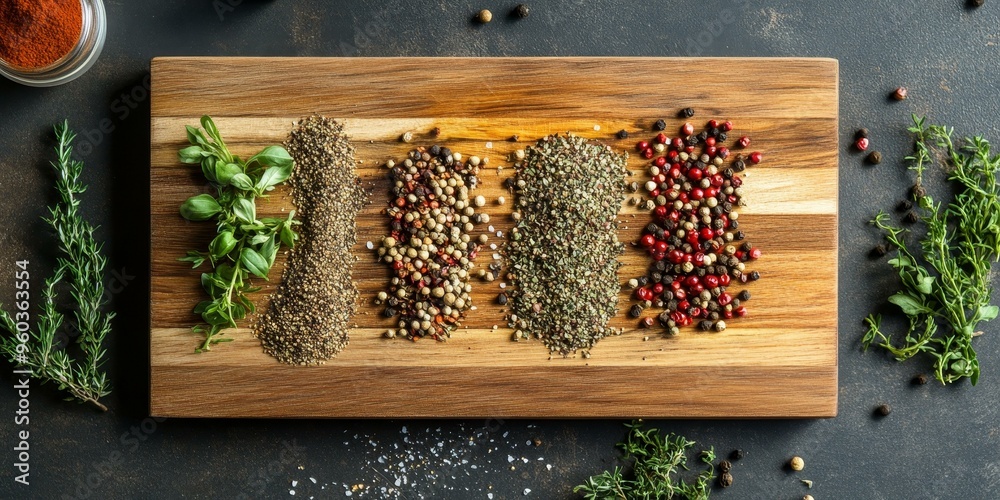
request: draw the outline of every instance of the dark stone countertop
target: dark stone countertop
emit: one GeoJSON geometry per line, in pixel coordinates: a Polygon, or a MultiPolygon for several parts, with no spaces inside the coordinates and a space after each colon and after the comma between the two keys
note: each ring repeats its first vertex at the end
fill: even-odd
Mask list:
{"type": "MultiPolygon", "coordinates": [[[[119,315],[107,365],[115,387],[108,415],[62,401],[50,387],[31,386],[30,487],[15,484],[13,417],[18,402],[9,365],[2,369],[0,444],[6,449],[0,480],[0,498],[216,498],[249,497],[342,498],[352,486],[365,485],[355,498],[377,498],[400,477],[399,498],[520,498],[573,498],[571,486],[615,464],[614,444],[625,434],[621,421],[155,421],[145,417],[148,377],[148,216],[149,103],[143,87],[151,57],[165,55],[374,56],[523,56],[610,55],[817,56],[838,58],[841,70],[840,301],[840,413],[834,420],[668,421],[655,423],[725,453],[738,446],[748,453],[734,468],[735,486],[712,494],[720,498],[886,498],[1000,498],[1000,352],[995,321],[977,341],[983,371],[979,387],[910,386],[909,378],[927,368],[919,360],[900,365],[877,352],[860,354],[861,319],[889,294],[895,280],[883,265],[865,257],[879,236],[864,223],[877,209],[893,207],[911,181],[901,161],[911,145],[905,130],[911,113],[925,114],[958,130],[997,139],[1000,98],[997,94],[1000,31],[996,1],[971,11],[959,0],[936,2],[623,2],[581,0],[534,2],[530,18],[516,22],[505,15],[516,3],[235,0],[155,2],[109,0],[109,39],[98,64],[79,80],[55,89],[31,89],[0,79],[0,210],[5,228],[0,233],[0,299],[13,302],[13,261],[29,257],[37,277],[52,265],[51,239],[40,219],[51,200],[50,125],[65,118],[94,146],[86,159],[86,216],[100,224],[113,269],[127,285],[113,300],[119,315]],[[847,149],[854,129],[867,126],[887,160],[875,169],[847,149]],[[468,21],[481,8],[493,8],[496,20],[483,28],[468,21]],[[793,454],[805,458],[805,471],[790,474],[782,467],[793,454]],[[886,97],[899,84],[910,88],[910,99],[895,103],[886,97]],[[887,419],[872,418],[873,407],[886,401],[895,409],[887,419]],[[815,481],[810,491],[798,479],[815,481]],[[538,436],[541,447],[526,444],[538,436]]],[[[670,381],[633,381],[651,387],[670,381]]]]}

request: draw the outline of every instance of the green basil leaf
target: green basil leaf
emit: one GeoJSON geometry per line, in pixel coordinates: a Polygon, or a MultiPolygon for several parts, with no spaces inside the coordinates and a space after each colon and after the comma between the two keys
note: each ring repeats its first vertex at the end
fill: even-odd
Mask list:
{"type": "Polygon", "coordinates": [[[282,226],[280,233],[280,238],[282,242],[289,248],[293,248],[298,237],[298,236],[288,223],[287,223],[282,226]]]}
{"type": "Polygon", "coordinates": [[[205,300],[198,303],[194,310],[194,313],[199,315],[206,311],[214,302],[209,300],[205,300]]]}
{"type": "Polygon", "coordinates": [[[932,288],[935,278],[931,276],[923,276],[918,278],[915,288],[921,293],[927,295],[932,294],[932,288]]]}
{"type": "Polygon", "coordinates": [[[201,162],[204,157],[204,151],[199,145],[193,145],[179,151],[178,155],[181,162],[187,164],[197,164],[201,162]]]}
{"type": "Polygon", "coordinates": [[[185,126],[188,140],[190,144],[195,145],[199,145],[203,147],[208,146],[208,142],[205,138],[201,131],[194,127],[190,126],[185,126]]]}
{"type": "Polygon", "coordinates": [[[202,126],[211,138],[217,142],[219,146],[222,146],[222,142],[220,133],[212,118],[208,115],[204,115],[201,119],[202,126]]]}
{"type": "Polygon", "coordinates": [[[284,182],[290,177],[292,171],[292,167],[290,164],[285,166],[277,166],[271,167],[265,170],[256,185],[257,189],[262,191],[266,189],[280,184],[284,182]]]}
{"type": "Polygon", "coordinates": [[[245,198],[240,198],[233,203],[233,210],[236,216],[247,223],[254,223],[256,218],[256,210],[255,203],[245,198]]]}
{"type": "Polygon", "coordinates": [[[234,187],[240,190],[249,191],[254,189],[254,184],[251,178],[247,175],[241,172],[232,176],[229,182],[234,187]]]}
{"type": "Polygon", "coordinates": [[[196,268],[202,265],[206,259],[205,255],[200,252],[194,251],[189,251],[186,256],[178,259],[178,261],[192,263],[192,268],[196,268]]]}
{"type": "Polygon", "coordinates": [[[224,231],[217,235],[210,245],[210,249],[212,256],[215,260],[220,260],[224,258],[235,248],[238,243],[232,232],[224,231]]]}
{"type": "Polygon", "coordinates": [[[222,208],[213,196],[206,194],[202,194],[190,198],[181,206],[180,211],[181,215],[186,219],[193,221],[202,221],[207,220],[220,212],[222,208]]]}
{"type": "Polygon", "coordinates": [[[216,165],[216,173],[217,181],[220,185],[225,186],[230,184],[234,176],[244,173],[238,165],[231,163],[226,163],[220,160],[216,165]]]}
{"type": "Polygon", "coordinates": [[[902,311],[908,316],[914,316],[930,311],[920,300],[904,292],[899,292],[889,297],[888,301],[899,306],[902,311]]]}
{"type": "Polygon", "coordinates": [[[268,268],[272,267],[276,258],[277,252],[277,246],[275,242],[275,238],[272,234],[263,244],[260,248],[259,252],[268,262],[268,268]]]}
{"type": "Polygon", "coordinates": [[[255,235],[251,240],[250,244],[253,246],[258,246],[263,244],[269,240],[274,238],[270,235],[261,233],[255,235]]]}
{"type": "Polygon", "coordinates": [[[224,310],[213,305],[206,309],[202,314],[203,320],[210,325],[225,325],[231,323],[228,313],[224,310]]]}
{"type": "Polygon", "coordinates": [[[996,306],[992,305],[984,305],[979,308],[979,316],[980,320],[984,321],[988,321],[992,320],[996,318],[1000,312],[1000,308],[996,306]]]}
{"type": "Polygon", "coordinates": [[[294,161],[288,152],[282,146],[269,146],[259,153],[248,159],[247,164],[255,161],[263,165],[271,167],[287,167],[290,173],[294,161]]]}
{"type": "Polygon", "coordinates": [[[268,261],[256,251],[250,248],[244,248],[241,253],[240,261],[248,271],[257,276],[266,279],[270,267],[267,262],[268,261]]]}
{"type": "Polygon", "coordinates": [[[213,183],[217,183],[216,170],[216,161],[217,161],[214,157],[210,156],[204,158],[201,163],[202,172],[206,179],[213,183]]]}

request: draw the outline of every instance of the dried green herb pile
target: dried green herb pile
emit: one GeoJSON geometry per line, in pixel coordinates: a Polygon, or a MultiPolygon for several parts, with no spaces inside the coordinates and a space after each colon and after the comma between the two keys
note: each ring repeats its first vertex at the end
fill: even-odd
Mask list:
{"type": "MultiPolygon", "coordinates": [[[[915,205],[908,217],[927,229],[917,245],[906,241],[907,230],[893,224],[888,214],[880,211],[870,223],[882,230],[889,244],[898,254],[887,263],[899,274],[901,289],[887,299],[906,315],[909,325],[902,340],[882,331],[881,315],[869,315],[866,319],[869,329],[862,340],[865,350],[873,344],[885,348],[900,362],[922,353],[933,359],[936,378],[943,383],[953,383],[968,378],[974,386],[981,372],[972,342],[981,332],[977,331],[978,323],[996,318],[1000,309],[989,303],[992,290],[990,283],[991,262],[1000,257],[1000,187],[997,183],[1000,155],[993,155],[988,141],[978,136],[966,139],[957,146],[953,141],[953,128],[926,124],[924,118],[914,117],[914,126],[908,129],[916,138],[914,154],[906,158],[916,175],[916,181],[910,193],[915,205]],[[957,193],[949,205],[933,200],[924,186],[924,172],[933,164],[944,168],[957,193]]],[[[880,255],[885,253],[884,246],[880,245],[880,255]]]]}
{"type": "Polygon", "coordinates": [[[505,250],[514,288],[509,292],[511,313],[508,324],[515,329],[514,339],[540,338],[551,352],[566,355],[583,349],[584,357],[602,337],[621,332],[606,325],[616,312],[620,287],[617,274],[620,264],[617,259],[625,250],[617,238],[617,215],[624,198],[627,155],[615,154],[609,146],[589,142],[582,137],[552,135],[538,141],[535,146],[526,148],[524,160],[515,164],[516,173],[510,185],[516,195],[514,218],[516,225],[510,232],[505,250]]]}
{"type": "Polygon", "coordinates": [[[351,277],[355,259],[351,249],[357,241],[356,218],[367,198],[356,172],[355,150],[344,133],[342,125],[332,119],[320,116],[312,116],[302,120],[293,130],[284,145],[296,162],[296,170],[290,182],[294,202],[302,219],[301,241],[290,253],[279,288],[273,296],[268,311],[256,325],[255,334],[260,340],[264,351],[284,363],[296,365],[320,364],[338,354],[348,343],[348,322],[356,310],[357,288],[351,277]]]}
{"type": "Polygon", "coordinates": [[[677,476],[687,469],[688,452],[696,443],[674,433],[663,435],[656,429],[644,430],[640,420],[626,425],[628,432],[625,442],[617,443],[624,453],[623,459],[632,462],[631,472],[627,475],[623,466],[589,478],[584,484],[575,487],[574,491],[589,500],[640,500],[668,500],[672,499],[701,500],[708,499],[711,492],[711,483],[715,476],[713,461],[717,458],[712,448],[701,452],[699,459],[706,466],[690,484],[677,476]]]}
{"type": "MultiPolygon", "coordinates": [[[[80,197],[88,188],[80,181],[84,163],[72,160],[72,143],[76,135],[69,129],[66,121],[55,127],[58,160],[52,163],[57,175],[56,188],[60,195],[60,202],[50,209],[50,217],[45,220],[58,238],[58,247],[61,255],[51,276],[46,279],[42,294],[43,302],[34,331],[29,331],[29,289],[22,290],[20,285],[13,315],[0,308],[0,328],[10,335],[0,335],[0,352],[12,363],[30,372],[30,376],[43,382],[51,382],[80,402],[90,403],[102,410],[108,410],[98,399],[110,394],[110,387],[103,369],[105,351],[103,347],[105,338],[110,332],[114,313],[103,311],[109,300],[105,293],[104,272],[107,262],[103,254],[103,246],[94,239],[95,228],[83,219],[79,211],[80,197]],[[72,326],[79,334],[76,341],[80,355],[72,359],[65,345],[58,345],[55,339],[67,316],[57,308],[58,288],[68,285],[75,304],[72,316],[72,326]]],[[[28,261],[19,261],[16,274],[19,283],[29,284],[28,261]]]]}
{"type": "Polygon", "coordinates": [[[463,162],[461,154],[453,153],[450,149],[435,145],[429,148],[416,148],[403,162],[389,164],[392,196],[386,214],[389,219],[390,234],[383,238],[378,253],[379,258],[392,268],[393,274],[388,292],[380,292],[376,303],[385,304],[385,317],[399,316],[398,329],[387,330],[386,337],[402,336],[412,340],[427,337],[442,341],[447,339],[459,324],[465,312],[472,307],[470,270],[482,244],[488,242],[485,234],[473,241],[471,234],[477,223],[489,221],[487,214],[476,214],[475,207],[485,204],[483,197],[471,198],[470,193],[477,185],[480,160],[474,156],[463,162]]]}

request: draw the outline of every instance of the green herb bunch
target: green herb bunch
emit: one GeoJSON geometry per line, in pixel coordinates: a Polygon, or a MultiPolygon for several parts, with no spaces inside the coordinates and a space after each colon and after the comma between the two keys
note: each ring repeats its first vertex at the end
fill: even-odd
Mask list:
{"type": "MultiPolygon", "coordinates": [[[[45,282],[42,295],[43,301],[35,328],[28,339],[16,337],[25,330],[16,326],[27,313],[18,313],[13,316],[0,308],[0,327],[9,333],[0,337],[0,350],[9,361],[30,372],[30,376],[45,382],[52,382],[80,402],[90,403],[104,411],[108,409],[98,400],[110,393],[110,387],[102,367],[106,352],[103,347],[105,338],[110,332],[114,313],[102,311],[110,298],[105,295],[104,272],[107,262],[103,254],[103,245],[96,242],[94,235],[95,229],[79,213],[80,197],[87,189],[80,179],[84,163],[71,159],[74,135],[65,121],[55,127],[58,160],[51,163],[57,172],[56,186],[61,198],[59,203],[49,208],[50,216],[44,219],[53,229],[58,239],[60,254],[54,272],[45,282]],[[65,320],[65,315],[57,309],[58,289],[66,282],[77,307],[73,310],[72,324],[79,333],[76,341],[80,355],[72,359],[64,346],[55,345],[55,337],[65,320]],[[21,347],[21,340],[26,340],[27,353],[21,347]]],[[[27,262],[20,266],[26,272],[27,262]]]]}
{"type": "Polygon", "coordinates": [[[643,430],[642,421],[625,424],[629,430],[625,441],[617,444],[624,452],[624,459],[632,461],[631,479],[627,478],[622,466],[589,478],[585,483],[574,488],[574,492],[582,494],[587,500],[663,500],[676,499],[697,500],[708,499],[711,491],[711,481],[715,478],[713,462],[716,458],[713,448],[701,453],[700,460],[708,467],[698,474],[694,482],[688,483],[676,477],[683,470],[687,470],[687,453],[696,443],[674,434],[663,435],[656,429],[643,430]]]}
{"type": "Polygon", "coordinates": [[[208,261],[213,271],[201,274],[201,285],[210,298],[199,303],[194,310],[207,324],[194,327],[194,332],[205,335],[198,352],[210,350],[212,345],[233,340],[221,337],[223,329],[233,327],[256,308],[247,295],[258,290],[250,281],[250,275],[266,279],[281,246],[293,247],[298,237],[294,227],[300,223],[294,217],[295,212],[291,210],[286,218],[257,218],[255,200],[286,181],[292,174],[294,161],[282,146],[270,146],[244,161],[230,152],[212,119],[204,115],[200,121],[204,131],[188,125],[187,135],[190,145],[179,152],[180,162],[200,165],[205,177],[216,191],[216,195],[202,194],[191,197],[180,206],[180,214],[190,221],[216,220],[217,234],[208,247],[208,252],[192,251],[179,260],[192,263],[195,269],[208,261]]]}
{"type": "Polygon", "coordinates": [[[926,235],[919,241],[919,253],[907,246],[904,236],[907,231],[890,223],[888,215],[880,211],[871,223],[883,231],[887,240],[897,251],[897,256],[888,262],[899,274],[902,289],[887,299],[899,307],[907,317],[909,325],[902,342],[896,342],[881,329],[881,315],[869,315],[866,319],[869,328],[862,341],[865,349],[875,344],[885,348],[900,362],[923,352],[933,358],[936,378],[943,383],[952,383],[968,378],[974,386],[979,378],[980,368],[972,342],[981,332],[977,331],[978,323],[996,318],[1000,309],[990,303],[990,263],[1000,258],[1000,189],[995,175],[1000,167],[1000,156],[991,155],[989,142],[980,137],[967,138],[959,147],[953,144],[953,128],[926,124],[925,119],[913,116],[914,126],[908,130],[916,136],[915,153],[906,158],[917,177],[912,194],[921,215],[920,220],[926,227],[926,235]],[[948,179],[956,184],[956,197],[945,207],[928,196],[923,185],[925,169],[936,162],[943,163],[948,179]]]}

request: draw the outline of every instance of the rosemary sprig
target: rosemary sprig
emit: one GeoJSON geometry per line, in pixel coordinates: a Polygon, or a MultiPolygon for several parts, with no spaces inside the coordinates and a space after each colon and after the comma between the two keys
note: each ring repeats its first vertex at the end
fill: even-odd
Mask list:
{"type": "Polygon", "coordinates": [[[989,303],[991,291],[990,278],[991,261],[1000,259],[1000,189],[995,175],[1000,165],[1000,156],[991,155],[989,142],[979,136],[966,139],[960,148],[953,143],[953,128],[926,124],[925,119],[913,116],[914,126],[908,129],[916,138],[914,154],[906,158],[916,175],[912,195],[922,214],[920,218],[927,230],[919,245],[919,255],[910,250],[903,237],[907,231],[891,224],[887,214],[879,212],[871,223],[883,231],[887,240],[897,251],[897,256],[888,262],[899,274],[902,289],[887,299],[899,307],[908,318],[909,327],[901,343],[893,342],[892,336],[881,331],[881,315],[869,315],[866,319],[869,328],[862,340],[865,349],[875,344],[885,348],[900,362],[923,352],[933,357],[936,378],[943,383],[952,383],[968,378],[974,386],[979,379],[980,367],[971,341],[982,332],[977,331],[978,323],[996,318],[1000,309],[989,303]],[[947,207],[929,197],[923,185],[925,169],[936,161],[943,162],[949,179],[957,184],[958,193],[947,207]]]}
{"type": "Polygon", "coordinates": [[[624,459],[633,461],[630,478],[626,478],[624,467],[618,467],[589,478],[584,484],[575,487],[574,491],[589,500],[639,500],[666,500],[673,499],[702,500],[710,498],[711,483],[715,476],[713,463],[716,458],[713,448],[701,452],[700,459],[708,468],[699,473],[692,484],[676,477],[682,470],[687,470],[687,453],[696,443],[674,434],[663,435],[656,429],[643,430],[643,422],[637,421],[625,425],[629,430],[625,441],[617,444],[624,452],[624,459]]]}
{"type": "Polygon", "coordinates": [[[103,411],[108,409],[98,400],[111,392],[102,364],[106,352],[103,348],[104,339],[110,332],[114,313],[102,311],[107,301],[103,276],[107,261],[102,254],[103,246],[94,240],[95,228],[83,219],[79,213],[80,195],[87,190],[80,180],[84,163],[71,159],[74,135],[65,121],[55,127],[58,161],[51,163],[57,172],[56,187],[61,197],[60,202],[50,209],[50,217],[44,219],[53,229],[59,241],[59,249],[62,254],[53,273],[45,282],[40,316],[27,344],[28,353],[18,352],[19,343],[15,336],[18,330],[14,319],[7,311],[0,309],[0,326],[9,333],[0,337],[0,350],[8,360],[29,371],[31,376],[44,382],[52,382],[81,402],[91,403],[103,411]],[[68,275],[71,294],[76,304],[73,314],[73,323],[79,334],[77,341],[83,359],[71,359],[64,346],[54,346],[54,337],[66,318],[57,309],[57,288],[68,275]]]}
{"type": "Polygon", "coordinates": [[[294,162],[286,150],[279,146],[270,146],[245,161],[230,152],[210,116],[202,116],[201,123],[204,131],[188,125],[186,134],[191,145],[179,152],[180,161],[187,164],[199,164],[205,177],[216,191],[216,195],[202,194],[191,197],[180,208],[181,216],[192,221],[216,220],[218,234],[210,244],[207,252],[192,251],[178,260],[191,263],[195,269],[208,261],[214,270],[201,274],[201,285],[210,298],[197,304],[193,311],[201,316],[207,325],[194,326],[194,331],[205,336],[197,352],[209,351],[214,344],[233,340],[220,337],[224,329],[237,326],[237,322],[256,310],[248,295],[260,289],[251,284],[250,275],[266,279],[281,246],[292,247],[298,238],[294,226],[299,224],[291,210],[286,218],[257,218],[255,201],[287,180],[292,173],[294,162]]]}

